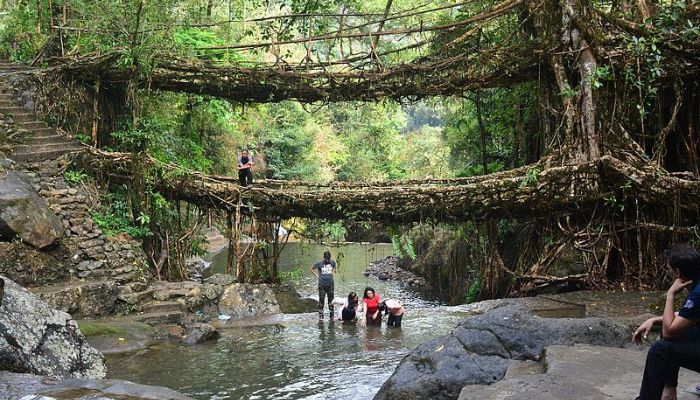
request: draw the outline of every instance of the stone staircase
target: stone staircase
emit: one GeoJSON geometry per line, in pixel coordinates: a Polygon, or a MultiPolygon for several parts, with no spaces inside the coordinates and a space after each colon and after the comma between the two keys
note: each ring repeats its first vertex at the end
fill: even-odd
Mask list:
{"type": "Polygon", "coordinates": [[[15,97],[11,89],[5,85],[3,77],[8,74],[26,72],[29,68],[14,64],[0,63],[0,113],[13,119],[16,129],[16,134],[14,139],[19,143],[13,146],[11,156],[14,161],[20,164],[41,161],[52,160],[65,155],[78,152],[83,148],[81,144],[50,126],[33,114],[29,112],[15,102],[15,97]]]}
{"type": "MultiPolygon", "coordinates": [[[[8,156],[16,162],[15,169],[24,173],[38,194],[46,200],[49,206],[60,219],[64,229],[64,242],[70,251],[69,265],[71,278],[85,280],[84,285],[92,285],[74,289],[75,281],[42,290],[42,298],[65,298],[67,293],[84,293],[100,291],[90,289],[96,281],[108,280],[113,283],[114,290],[110,290],[104,301],[110,303],[99,309],[114,310],[114,304],[121,295],[133,292],[133,288],[125,285],[145,280],[142,271],[146,259],[139,242],[128,238],[107,238],[93,220],[91,212],[98,203],[98,199],[81,184],[70,186],[63,175],[70,165],[70,158],[85,147],[59,130],[48,125],[38,116],[26,110],[15,100],[20,97],[7,82],[9,77],[26,72],[31,69],[20,65],[0,62],[0,128],[7,130],[11,145],[8,156]]],[[[70,306],[62,306],[71,302],[56,300],[56,304],[68,311],[78,310],[77,314],[92,318],[91,310],[75,306],[81,302],[76,297],[70,306]]]]}

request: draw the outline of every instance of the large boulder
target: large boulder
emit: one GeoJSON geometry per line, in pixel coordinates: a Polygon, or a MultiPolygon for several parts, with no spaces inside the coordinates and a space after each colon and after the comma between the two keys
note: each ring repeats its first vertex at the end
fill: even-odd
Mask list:
{"type": "Polygon", "coordinates": [[[248,317],[263,315],[280,313],[280,308],[278,304],[273,290],[267,285],[260,285],[235,283],[226,286],[218,304],[220,313],[229,315],[235,318],[248,317]]]}
{"type": "Polygon", "coordinates": [[[622,347],[629,343],[629,326],[598,318],[541,318],[533,316],[530,310],[507,301],[503,306],[497,307],[484,314],[466,319],[451,334],[426,343],[415,349],[404,358],[390,378],[386,381],[375,398],[381,400],[418,399],[456,399],[465,385],[491,384],[502,379],[510,365],[525,360],[539,360],[544,348],[551,345],[567,345],[582,343],[605,346],[622,347]]]}
{"type": "Polygon", "coordinates": [[[106,368],[103,356],[87,343],[76,322],[66,313],[52,309],[39,298],[5,277],[0,276],[5,282],[4,296],[0,310],[0,369],[14,372],[47,375],[59,378],[83,378],[98,379],[105,376],[106,368]]]}
{"type": "Polygon", "coordinates": [[[70,267],[70,251],[63,245],[56,246],[40,251],[30,245],[18,241],[10,242],[0,242],[0,275],[6,276],[23,287],[32,287],[42,285],[46,285],[68,280],[70,267]]]}
{"type": "Polygon", "coordinates": [[[40,287],[32,290],[34,293],[40,296],[51,308],[68,313],[77,318],[93,318],[111,315],[114,311],[117,298],[116,282],[108,280],[103,281],[73,282],[40,287]]]}
{"type": "Polygon", "coordinates": [[[292,285],[286,284],[281,284],[272,286],[276,300],[282,313],[295,314],[301,313],[318,312],[318,301],[310,298],[302,298],[301,296],[292,285]]]}
{"type": "Polygon", "coordinates": [[[43,248],[52,244],[63,235],[63,227],[61,222],[58,218],[49,208],[45,200],[38,196],[34,189],[19,173],[12,171],[4,171],[5,177],[0,180],[0,236],[10,239],[18,237],[23,241],[39,248],[43,248]]]}

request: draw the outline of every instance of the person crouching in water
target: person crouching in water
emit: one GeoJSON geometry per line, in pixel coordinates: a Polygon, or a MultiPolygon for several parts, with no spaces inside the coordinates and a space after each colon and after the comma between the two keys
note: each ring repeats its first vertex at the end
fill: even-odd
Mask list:
{"type": "Polygon", "coordinates": [[[365,306],[366,312],[366,316],[367,324],[377,325],[381,325],[381,314],[379,309],[379,305],[381,301],[380,296],[376,294],[374,289],[370,287],[366,287],[364,291],[363,298],[363,302],[365,306]]]}
{"type": "Polygon", "coordinates": [[[400,328],[401,326],[402,318],[405,312],[402,301],[392,300],[394,299],[389,299],[384,301],[385,310],[388,317],[387,326],[400,328]]]}
{"type": "Polygon", "coordinates": [[[638,400],[675,400],[677,396],[676,389],[680,366],[700,373],[700,329],[696,324],[700,319],[700,252],[690,245],[686,243],[673,246],[666,251],[668,269],[674,281],[668,290],[662,317],[649,318],[637,328],[633,335],[633,341],[639,344],[645,339],[654,325],[662,325],[662,337],[651,345],[648,351],[638,400]],[[675,297],[685,288],[689,288],[689,293],[680,310],[675,314],[674,309],[675,297]]]}
{"type": "Polygon", "coordinates": [[[364,326],[365,322],[364,307],[364,302],[360,303],[357,294],[354,292],[350,292],[347,298],[343,303],[339,313],[339,319],[345,322],[348,321],[353,321],[357,320],[359,325],[364,326]]]}

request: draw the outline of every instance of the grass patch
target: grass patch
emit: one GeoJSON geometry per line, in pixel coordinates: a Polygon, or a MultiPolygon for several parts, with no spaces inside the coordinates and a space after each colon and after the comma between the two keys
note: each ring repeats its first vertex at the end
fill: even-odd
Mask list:
{"type": "Polygon", "coordinates": [[[107,322],[81,320],[77,322],[79,327],[82,333],[87,337],[91,336],[104,335],[112,335],[121,334],[125,332],[121,327],[115,325],[107,322]]]}

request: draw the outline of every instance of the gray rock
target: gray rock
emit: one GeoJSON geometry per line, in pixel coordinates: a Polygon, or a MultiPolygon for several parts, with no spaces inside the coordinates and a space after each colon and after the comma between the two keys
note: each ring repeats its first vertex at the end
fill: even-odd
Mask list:
{"type": "Polygon", "coordinates": [[[78,318],[92,318],[110,315],[114,311],[117,298],[117,292],[115,282],[111,281],[90,281],[86,282],[74,282],[41,287],[34,290],[50,307],[70,314],[78,318]]]}
{"type": "Polygon", "coordinates": [[[265,285],[241,284],[236,283],[226,286],[224,292],[219,300],[219,308],[220,312],[237,318],[280,313],[280,309],[273,291],[269,286],[265,285]]]}
{"type": "Polygon", "coordinates": [[[0,371],[0,398],[7,399],[18,399],[22,398],[33,399],[73,399],[84,400],[105,399],[162,400],[192,400],[191,398],[165,387],[143,385],[121,380],[107,379],[102,380],[84,379],[70,379],[59,381],[53,381],[43,376],[27,374],[22,374],[0,371]]]}
{"type": "Polygon", "coordinates": [[[517,361],[530,360],[539,360],[544,348],[551,345],[571,345],[575,343],[584,343],[605,346],[623,347],[629,343],[629,327],[600,318],[563,318],[559,319],[534,317],[527,309],[506,302],[504,306],[497,307],[484,314],[467,319],[460,324],[452,334],[421,345],[404,358],[390,378],[386,381],[375,398],[380,400],[415,399],[456,399],[464,385],[491,384],[502,379],[508,367],[517,361]]]}
{"type": "Polygon", "coordinates": [[[38,248],[44,248],[54,243],[63,233],[63,227],[61,221],[49,208],[45,200],[38,196],[30,184],[19,173],[12,171],[5,171],[6,175],[4,179],[0,179],[0,235],[10,238],[17,236],[22,240],[38,248]]]}
{"type": "MultiPolygon", "coordinates": [[[[647,352],[636,348],[615,348],[587,345],[565,346],[556,345],[546,348],[543,365],[546,371],[524,370],[517,366],[509,368],[505,379],[491,385],[469,385],[462,389],[459,400],[479,400],[483,399],[504,400],[549,400],[572,399],[633,399],[638,395],[647,352]]],[[[698,398],[696,394],[687,392],[695,386],[700,379],[700,374],[682,368],[679,377],[678,400],[693,400],[698,398]]]]}
{"type": "Polygon", "coordinates": [[[213,340],[217,339],[220,335],[218,331],[212,326],[208,324],[200,322],[193,322],[184,325],[186,335],[184,339],[183,338],[183,343],[190,345],[201,343],[206,341],[213,340]]]}
{"type": "Polygon", "coordinates": [[[274,285],[272,288],[275,294],[275,297],[282,313],[287,313],[291,314],[315,312],[318,312],[318,300],[307,298],[302,298],[292,285],[282,285],[274,285]]]}
{"type": "Polygon", "coordinates": [[[237,282],[236,277],[232,275],[217,273],[205,279],[203,283],[214,284],[224,286],[232,284],[237,282]]]}
{"type": "Polygon", "coordinates": [[[48,375],[61,378],[83,378],[98,379],[105,376],[106,368],[103,356],[86,342],[75,321],[66,313],[52,309],[37,297],[3,276],[5,283],[4,303],[0,307],[0,369],[15,372],[48,375]]]}

